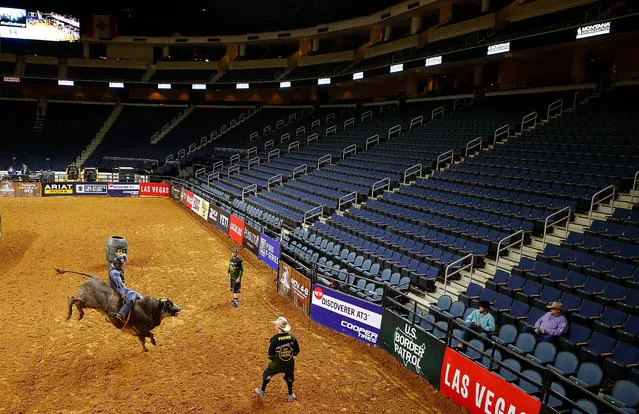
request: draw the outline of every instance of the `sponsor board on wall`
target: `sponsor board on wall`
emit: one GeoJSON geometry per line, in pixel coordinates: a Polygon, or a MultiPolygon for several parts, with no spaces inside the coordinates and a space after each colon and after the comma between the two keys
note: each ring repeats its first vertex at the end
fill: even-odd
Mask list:
{"type": "Polygon", "coordinates": [[[75,189],[76,195],[100,195],[104,196],[108,194],[108,187],[106,183],[75,183],[75,189]]]}
{"type": "Polygon", "coordinates": [[[280,260],[280,275],[278,281],[278,292],[290,300],[303,311],[304,314],[308,316],[310,309],[310,305],[311,283],[309,279],[285,263],[280,260]]]}
{"type": "Polygon", "coordinates": [[[0,197],[13,197],[15,196],[15,192],[12,181],[6,180],[2,180],[4,181],[0,181],[0,197]]]}
{"type": "Polygon", "coordinates": [[[171,193],[171,197],[175,200],[179,201],[182,192],[182,188],[179,186],[177,186],[173,185],[172,188],[171,193]]]}
{"type": "Polygon", "coordinates": [[[207,200],[201,199],[200,206],[200,207],[197,213],[201,217],[205,220],[207,220],[210,204],[207,200]]]}
{"type": "Polygon", "coordinates": [[[244,222],[237,217],[231,214],[228,233],[231,238],[239,244],[242,245],[243,240],[244,228],[244,222]]]}
{"type": "Polygon", "coordinates": [[[111,196],[120,197],[135,196],[139,196],[140,188],[140,183],[124,183],[108,182],[108,195],[111,196]]]}
{"type": "Polygon", "coordinates": [[[181,188],[180,192],[179,201],[184,205],[186,205],[187,191],[185,188],[181,188]]]}
{"type": "Polygon", "coordinates": [[[185,196],[184,204],[187,208],[192,209],[192,207],[194,199],[194,193],[188,190],[184,190],[185,196]]]}
{"type": "Polygon", "coordinates": [[[190,209],[197,214],[199,214],[200,206],[202,200],[199,196],[194,194],[193,197],[190,209]]]}
{"type": "Polygon", "coordinates": [[[209,205],[209,210],[207,220],[209,223],[217,227],[219,219],[219,208],[216,206],[212,204],[209,205]]]}
{"type": "Polygon", "coordinates": [[[370,344],[376,345],[379,341],[383,310],[381,306],[345,294],[319,285],[313,285],[311,308],[311,318],[318,323],[349,336],[370,344]]]}
{"type": "Polygon", "coordinates": [[[388,309],[384,309],[381,327],[380,346],[394,356],[408,369],[428,379],[430,383],[439,388],[441,368],[446,346],[442,341],[422,330],[388,309]]]}
{"type": "Polygon", "coordinates": [[[260,241],[258,249],[258,258],[261,260],[274,270],[279,270],[280,247],[280,243],[262,233],[260,236],[260,241]]]}
{"type": "Polygon", "coordinates": [[[24,182],[20,181],[18,182],[13,182],[14,196],[17,197],[41,197],[42,193],[41,182],[24,182]]]}
{"type": "Polygon", "coordinates": [[[140,191],[139,195],[142,196],[165,197],[171,197],[171,185],[167,183],[161,183],[141,182],[140,185],[140,191]]]}
{"type": "Polygon", "coordinates": [[[218,218],[217,227],[221,230],[226,234],[228,234],[230,221],[230,214],[223,210],[218,208],[218,212],[219,214],[218,218]]]}
{"type": "Polygon", "coordinates": [[[251,251],[256,257],[258,254],[259,243],[260,237],[260,231],[251,226],[247,223],[245,223],[244,228],[243,247],[251,251]]]}
{"type": "Polygon", "coordinates": [[[74,188],[75,188],[73,183],[43,183],[42,188],[42,196],[67,196],[74,195],[74,188]]]}
{"type": "Polygon", "coordinates": [[[471,414],[498,413],[515,413],[538,414],[541,408],[541,402],[527,393],[477,364],[451,348],[447,348],[445,352],[441,370],[440,391],[449,397],[457,404],[468,409],[471,414]]]}

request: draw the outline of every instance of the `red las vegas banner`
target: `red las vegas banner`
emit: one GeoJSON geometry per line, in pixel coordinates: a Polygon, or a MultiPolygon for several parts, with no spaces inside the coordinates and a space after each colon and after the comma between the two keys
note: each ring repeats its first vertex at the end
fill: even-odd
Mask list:
{"type": "Polygon", "coordinates": [[[140,182],[140,196],[145,196],[164,197],[168,198],[171,194],[171,185],[167,183],[160,183],[140,182]]]}
{"type": "Polygon", "coordinates": [[[452,399],[455,403],[468,409],[471,414],[538,414],[541,408],[541,402],[520,389],[475,363],[454,350],[447,348],[444,357],[441,374],[440,391],[452,399]]]}
{"type": "Polygon", "coordinates": [[[244,228],[244,222],[238,218],[233,215],[230,216],[229,232],[229,236],[239,244],[242,245],[243,240],[244,228]]]}
{"type": "Polygon", "coordinates": [[[185,198],[185,203],[184,203],[187,208],[191,209],[193,204],[194,197],[194,193],[190,191],[186,190],[185,189],[186,200],[185,198]]]}

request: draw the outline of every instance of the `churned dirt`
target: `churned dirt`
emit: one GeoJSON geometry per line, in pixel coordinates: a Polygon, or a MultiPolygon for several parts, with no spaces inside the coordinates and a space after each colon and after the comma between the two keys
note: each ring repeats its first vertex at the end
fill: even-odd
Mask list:
{"type": "Polygon", "coordinates": [[[225,273],[233,242],[176,202],[164,199],[77,197],[70,198],[0,199],[3,229],[0,241],[0,413],[43,412],[272,413],[360,412],[383,413],[458,413],[466,412],[436,390],[425,380],[405,370],[388,353],[322,327],[304,316],[294,305],[275,293],[274,273],[248,252],[242,254],[246,262],[239,309],[230,309],[227,305],[231,295],[225,273]],[[111,235],[125,236],[129,244],[130,258],[126,272],[127,285],[145,295],[170,298],[184,310],[178,318],[167,318],[154,332],[158,345],[143,353],[137,338],[114,329],[97,311],[87,310],[83,320],[66,320],[67,296],[74,295],[83,276],[55,274],[55,267],[108,276],[103,246],[111,235]],[[275,332],[270,322],[280,315],[288,317],[302,349],[296,363],[295,403],[286,403],[286,386],[280,375],[271,381],[265,401],[256,397],[252,390],[261,384],[261,373],[266,365],[268,340],[275,332]]]}

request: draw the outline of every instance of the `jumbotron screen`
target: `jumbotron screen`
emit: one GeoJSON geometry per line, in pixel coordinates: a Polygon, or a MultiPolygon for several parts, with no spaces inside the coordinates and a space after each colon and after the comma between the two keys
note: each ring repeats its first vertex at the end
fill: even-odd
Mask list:
{"type": "Polygon", "coordinates": [[[43,12],[38,10],[30,11],[23,9],[0,7],[0,38],[8,38],[32,40],[53,41],[80,41],[80,22],[78,18],[71,15],[52,12],[43,12]]]}

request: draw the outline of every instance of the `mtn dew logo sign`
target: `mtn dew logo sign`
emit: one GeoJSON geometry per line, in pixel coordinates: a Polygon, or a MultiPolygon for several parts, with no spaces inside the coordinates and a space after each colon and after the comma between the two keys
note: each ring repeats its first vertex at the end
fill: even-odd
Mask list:
{"type": "MultiPolygon", "coordinates": [[[[389,352],[407,368],[424,377],[437,388],[439,388],[442,363],[446,347],[444,343],[401,316],[399,311],[384,309],[381,327],[379,346],[389,352]]],[[[407,313],[402,310],[402,314],[407,313]]]]}
{"type": "Polygon", "coordinates": [[[403,328],[399,326],[395,328],[394,341],[394,354],[396,354],[406,367],[419,374],[421,374],[421,369],[420,365],[426,349],[426,344],[422,342],[420,344],[417,334],[417,328],[409,323],[405,323],[403,328]]]}

